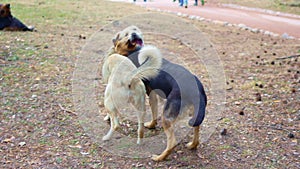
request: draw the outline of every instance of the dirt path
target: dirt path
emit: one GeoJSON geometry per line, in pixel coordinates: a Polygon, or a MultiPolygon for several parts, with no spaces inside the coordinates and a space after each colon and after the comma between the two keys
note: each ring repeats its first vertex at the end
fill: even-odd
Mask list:
{"type": "Polygon", "coordinates": [[[198,16],[213,20],[217,20],[231,23],[232,24],[243,24],[249,26],[247,27],[256,28],[268,31],[273,32],[280,35],[285,34],[298,38],[300,38],[300,16],[296,15],[292,15],[284,14],[277,12],[272,13],[268,12],[263,12],[259,10],[251,10],[242,8],[238,8],[226,7],[221,5],[213,4],[205,4],[205,6],[193,6],[193,1],[190,1],[188,8],[183,8],[179,7],[177,2],[174,3],[170,0],[153,0],[146,3],[142,1],[135,2],[139,5],[149,8],[152,8],[170,11],[173,12],[179,12],[183,14],[198,16]]]}

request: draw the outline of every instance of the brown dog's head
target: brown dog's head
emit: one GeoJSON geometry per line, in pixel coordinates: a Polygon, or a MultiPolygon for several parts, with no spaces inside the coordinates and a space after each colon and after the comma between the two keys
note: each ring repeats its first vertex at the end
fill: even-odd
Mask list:
{"type": "Polygon", "coordinates": [[[10,5],[11,4],[0,4],[0,18],[4,18],[10,16],[11,16],[10,5]]]}
{"type": "Polygon", "coordinates": [[[135,26],[130,26],[117,33],[114,39],[113,38],[114,48],[115,52],[119,54],[124,56],[128,56],[131,53],[137,50],[143,46],[143,39],[142,34],[139,28],[135,26]]]}

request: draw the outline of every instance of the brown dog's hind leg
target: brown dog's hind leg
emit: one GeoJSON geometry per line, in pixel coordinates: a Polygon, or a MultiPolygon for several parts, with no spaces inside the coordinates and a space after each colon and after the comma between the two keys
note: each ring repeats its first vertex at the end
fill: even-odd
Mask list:
{"type": "Polygon", "coordinates": [[[110,139],[114,131],[115,131],[119,128],[119,124],[118,117],[117,118],[118,111],[114,106],[112,101],[110,97],[106,99],[105,98],[105,102],[104,104],[106,109],[109,111],[110,121],[111,122],[110,129],[106,135],[104,136],[103,136],[102,140],[105,141],[110,139]]]}
{"type": "Polygon", "coordinates": [[[176,145],[177,144],[174,131],[174,123],[168,120],[163,117],[162,120],[163,128],[165,133],[167,137],[167,146],[165,150],[159,155],[153,155],[152,158],[155,161],[161,161],[165,159],[172,151],[176,145]]]}
{"type": "Polygon", "coordinates": [[[145,103],[145,95],[140,95],[136,101],[135,105],[137,108],[139,112],[138,113],[138,137],[137,144],[141,144],[142,139],[144,136],[144,120],[146,112],[145,103]]]}
{"type": "Polygon", "coordinates": [[[193,149],[197,148],[197,147],[199,144],[199,134],[200,126],[196,126],[195,128],[194,126],[194,131],[193,140],[187,144],[186,145],[187,148],[189,149],[193,149]]]}
{"type": "Polygon", "coordinates": [[[146,128],[153,129],[156,127],[157,123],[157,118],[158,106],[158,102],[156,93],[153,90],[149,95],[149,100],[152,113],[152,120],[150,122],[146,122],[144,125],[146,128]]]}

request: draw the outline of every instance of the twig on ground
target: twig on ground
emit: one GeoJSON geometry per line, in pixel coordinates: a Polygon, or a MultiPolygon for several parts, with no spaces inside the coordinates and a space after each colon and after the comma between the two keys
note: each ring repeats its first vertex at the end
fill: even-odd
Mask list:
{"type": "Polygon", "coordinates": [[[296,55],[293,55],[279,58],[276,58],[276,60],[280,60],[289,59],[293,58],[300,57],[300,54],[296,55]]]}
{"type": "Polygon", "coordinates": [[[61,108],[60,109],[66,112],[77,116],[77,113],[70,110],[64,108],[64,106],[63,108],[61,104],[59,104],[57,105],[61,108]]]}
{"type": "Polygon", "coordinates": [[[298,130],[300,130],[300,129],[294,128],[288,128],[280,126],[281,127],[268,125],[263,125],[249,124],[245,124],[248,126],[254,127],[269,128],[276,130],[282,130],[286,131],[295,130],[293,131],[298,130]]]}

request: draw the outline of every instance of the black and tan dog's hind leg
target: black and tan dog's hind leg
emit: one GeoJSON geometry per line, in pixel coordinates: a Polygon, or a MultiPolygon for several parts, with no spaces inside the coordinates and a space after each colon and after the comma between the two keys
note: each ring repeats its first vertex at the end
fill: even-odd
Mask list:
{"type": "Polygon", "coordinates": [[[162,123],[164,131],[167,137],[167,146],[165,150],[159,155],[154,155],[152,156],[152,160],[157,161],[162,161],[170,155],[172,151],[175,147],[177,144],[177,142],[175,137],[174,124],[175,126],[174,121],[171,121],[167,119],[164,117],[162,117],[162,123]]]}
{"type": "Polygon", "coordinates": [[[196,149],[199,144],[199,134],[200,126],[198,126],[194,127],[194,129],[193,140],[190,142],[186,144],[186,147],[189,149],[196,149]]]}
{"type": "Polygon", "coordinates": [[[167,101],[165,105],[163,114],[162,119],[162,125],[165,133],[167,137],[167,146],[165,150],[159,155],[153,155],[152,158],[155,161],[161,161],[168,157],[169,153],[170,154],[177,144],[177,142],[175,137],[175,133],[174,129],[177,116],[178,117],[180,109],[180,99],[174,99],[173,94],[169,94],[170,98],[173,98],[168,100],[167,101]]]}

